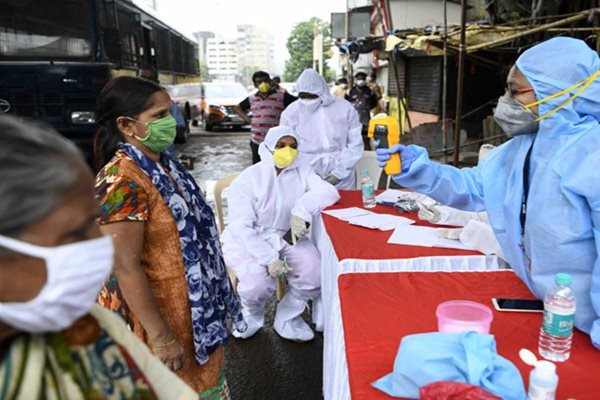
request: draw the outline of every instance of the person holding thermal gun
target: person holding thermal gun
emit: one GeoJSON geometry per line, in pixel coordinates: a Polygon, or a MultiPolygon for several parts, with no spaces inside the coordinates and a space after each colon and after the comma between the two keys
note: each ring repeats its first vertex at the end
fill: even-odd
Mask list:
{"type": "Polygon", "coordinates": [[[577,306],[574,322],[576,327],[590,335],[594,345],[600,349],[600,175],[600,58],[584,41],[560,36],[539,44],[523,52],[508,75],[506,92],[499,100],[493,117],[511,140],[492,150],[487,159],[476,167],[460,169],[430,161],[426,150],[422,147],[397,145],[376,150],[380,164],[384,166],[392,153],[401,155],[402,172],[392,177],[396,183],[428,195],[441,203],[464,210],[487,211],[490,223],[511,267],[540,300],[553,287],[555,275],[560,272],[570,273],[577,306]]]}

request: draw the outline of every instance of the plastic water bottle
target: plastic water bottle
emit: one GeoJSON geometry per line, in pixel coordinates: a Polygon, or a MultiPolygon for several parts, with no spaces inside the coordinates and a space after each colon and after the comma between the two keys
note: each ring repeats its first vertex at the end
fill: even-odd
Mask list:
{"type": "Polygon", "coordinates": [[[370,177],[367,169],[363,169],[361,172],[361,188],[363,204],[364,208],[372,208],[376,206],[375,192],[373,183],[370,177]]]}
{"type": "Polygon", "coordinates": [[[576,302],[570,285],[572,280],[570,275],[565,273],[557,273],[555,279],[556,284],[552,290],[546,294],[544,301],[544,316],[539,338],[538,349],[541,356],[548,360],[560,362],[565,361],[569,358],[572,342],[573,320],[576,309],[576,302]]]}
{"type": "Polygon", "coordinates": [[[558,384],[558,376],[556,373],[556,365],[548,361],[537,361],[535,367],[531,372],[529,377],[528,400],[555,400],[557,386],[558,384]]]}

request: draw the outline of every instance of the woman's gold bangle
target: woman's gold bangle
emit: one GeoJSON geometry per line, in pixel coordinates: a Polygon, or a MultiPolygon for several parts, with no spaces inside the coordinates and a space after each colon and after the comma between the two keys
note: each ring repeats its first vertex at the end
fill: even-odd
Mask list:
{"type": "Polygon", "coordinates": [[[158,344],[153,344],[152,347],[154,349],[164,349],[169,347],[176,343],[176,340],[174,336],[170,340],[164,343],[158,344]]]}

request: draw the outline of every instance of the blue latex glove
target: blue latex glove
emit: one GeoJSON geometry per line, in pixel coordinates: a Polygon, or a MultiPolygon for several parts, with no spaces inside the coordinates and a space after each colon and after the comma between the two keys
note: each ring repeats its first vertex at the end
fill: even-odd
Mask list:
{"type": "Polygon", "coordinates": [[[397,153],[400,155],[402,167],[402,172],[404,173],[408,171],[411,165],[417,157],[417,154],[408,147],[402,144],[398,144],[393,146],[388,149],[383,148],[379,149],[376,149],[376,155],[378,162],[378,166],[382,168],[386,166],[387,161],[391,158],[391,154],[397,153]]]}

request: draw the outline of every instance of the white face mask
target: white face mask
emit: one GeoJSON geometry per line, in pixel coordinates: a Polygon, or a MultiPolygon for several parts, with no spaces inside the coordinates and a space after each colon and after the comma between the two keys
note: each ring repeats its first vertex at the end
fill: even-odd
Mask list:
{"type": "Polygon", "coordinates": [[[356,80],[356,85],[359,87],[364,87],[366,85],[366,81],[361,79],[360,80],[356,80]]]}
{"type": "Polygon", "coordinates": [[[300,102],[302,106],[306,108],[310,111],[312,112],[316,111],[321,104],[321,102],[322,102],[320,98],[317,98],[313,99],[299,99],[300,102]]]}
{"type": "Polygon", "coordinates": [[[19,303],[15,302],[0,303],[0,320],[21,331],[33,333],[54,332],[68,328],[79,318],[88,313],[111,270],[113,264],[114,246],[112,238],[108,236],[56,247],[42,247],[5,237],[0,235],[0,245],[11,250],[34,257],[44,259],[47,271],[47,281],[37,296],[31,300],[19,303]]]}

